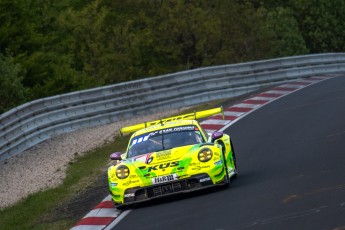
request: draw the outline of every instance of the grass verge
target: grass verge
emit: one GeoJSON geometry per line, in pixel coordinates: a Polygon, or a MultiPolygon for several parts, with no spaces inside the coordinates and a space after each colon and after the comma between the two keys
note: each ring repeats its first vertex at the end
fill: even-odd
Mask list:
{"type": "Polygon", "coordinates": [[[106,165],[109,161],[109,154],[115,150],[123,150],[126,146],[128,137],[123,139],[117,138],[115,142],[108,143],[101,147],[89,152],[82,156],[76,157],[73,162],[70,163],[67,170],[67,175],[63,182],[60,186],[33,194],[19,202],[13,206],[4,209],[0,211],[0,225],[3,230],[7,229],[11,230],[16,229],[67,229],[75,224],[75,219],[61,219],[54,216],[56,214],[55,209],[72,198],[83,190],[92,185],[95,180],[105,169],[106,165]],[[50,219],[57,219],[57,221],[51,222],[50,219]]]}

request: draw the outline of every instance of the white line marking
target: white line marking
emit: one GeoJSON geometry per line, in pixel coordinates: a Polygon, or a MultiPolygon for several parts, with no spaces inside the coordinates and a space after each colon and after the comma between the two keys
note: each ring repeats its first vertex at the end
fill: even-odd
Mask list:
{"type": "Polygon", "coordinates": [[[206,120],[200,123],[203,125],[204,124],[210,124],[221,125],[225,125],[230,121],[226,120],[222,120],[210,119],[211,120],[206,120]]]}
{"type": "Polygon", "coordinates": [[[107,201],[111,201],[112,200],[111,195],[109,195],[105,197],[102,201],[102,202],[107,201]]]}
{"type": "Polygon", "coordinates": [[[276,99],[276,97],[270,97],[259,96],[251,98],[248,100],[259,100],[257,101],[263,100],[270,101],[276,99]]]}
{"type": "MultiPolygon", "coordinates": [[[[228,128],[236,122],[245,117],[253,112],[259,108],[256,108],[246,113],[242,116],[239,117],[233,121],[229,123],[219,130],[218,131],[222,132],[228,128]]],[[[285,96],[291,93],[293,93],[299,90],[304,89],[310,86],[311,86],[316,83],[321,82],[325,80],[330,79],[331,78],[329,78],[321,80],[315,81],[312,84],[306,85],[302,88],[300,88],[294,91],[285,91],[284,94],[286,94],[281,96],[285,96]]],[[[277,98],[273,100],[268,102],[269,103],[263,104],[265,105],[269,104],[276,100],[280,99],[282,97],[277,97],[277,98]]],[[[274,90],[269,90],[271,91],[264,92],[266,93],[275,92],[274,90]]],[[[278,91],[281,92],[283,91],[278,91]]]]}
{"type": "Polygon", "coordinates": [[[80,225],[76,226],[70,229],[71,230],[101,230],[105,228],[107,226],[105,225],[80,225]]]}
{"type": "Polygon", "coordinates": [[[292,89],[298,88],[296,89],[300,88],[303,88],[304,86],[303,85],[289,84],[285,84],[278,87],[290,88],[294,88],[292,89]]]}
{"type": "Polygon", "coordinates": [[[238,116],[236,117],[240,116],[244,114],[244,112],[240,112],[230,111],[224,111],[224,115],[227,116],[238,116]]]}
{"type": "Polygon", "coordinates": [[[237,104],[231,107],[235,107],[240,108],[238,107],[243,108],[255,108],[261,106],[260,104],[254,104],[244,103],[241,103],[237,104]]]}
{"type": "Polygon", "coordinates": [[[295,82],[302,83],[308,83],[312,84],[319,81],[320,80],[314,79],[316,80],[313,80],[309,79],[311,80],[307,79],[309,80],[305,79],[303,80],[299,80],[295,82]]]}
{"type": "Polygon", "coordinates": [[[216,130],[205,129],[206,132],[211,134],[212,133],[216,131],[216,130]]]}
{"type": "Polygon", "coordinates": [[[98,209],[94,209],[87,214],[84,218],[91,217],[117,217],[119,215],[119,211],[115,210],[117,209],[114,210],[114,208],[102,208],[98,209]]]}
{"type": "Polygon", "coordinates": [[[107,226],[104,230],[110,230],[114,227],[123,219],[133,210],[130,209],[128,210],[126,210],[121,213],[121,215],[116,218],[112,223],[107,226]]]}
{"type": "Polygon", "coordinates": [[[284,95],[289,93],[292,91],[284,91],[274,90],[270,90],[264,93],[273,94],[277,94],[284,95]]]}
{"type": "Polygon", "coordinates": [[[313,76],[315,77],[311,77],[311,79],[322,80],[327,79],[330,77],[320,76],[313,76]]]}

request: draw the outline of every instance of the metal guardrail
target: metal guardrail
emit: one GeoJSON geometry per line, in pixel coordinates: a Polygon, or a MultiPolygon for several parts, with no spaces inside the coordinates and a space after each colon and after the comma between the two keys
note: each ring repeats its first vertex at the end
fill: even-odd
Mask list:
{"type": "Polygon", "coordinates": [[[298,56],[268,60],[203,68],[118,84],[40,99],[24,104],[5,113],[0,116],[0,160],[4,160],[29,148],[49,138],[54,135],[72,131],[84,127],[91,127],[126,119],[133,116],[143,115],[153,113],[163,109],[169,109],[198,104],[212,100],[233,97],[254,91],[261,88],[303,77],[312,75],[345,73],[345,53],[322,54],[298,56]]]}

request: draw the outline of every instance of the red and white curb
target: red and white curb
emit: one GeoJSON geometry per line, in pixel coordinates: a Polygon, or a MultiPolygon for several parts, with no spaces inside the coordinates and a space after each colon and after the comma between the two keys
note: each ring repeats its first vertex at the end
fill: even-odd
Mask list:
{"type": "Polygon", "coordinates": [[[224,121],[222,115],[217,115],[213,116],[206,120],[200,123],[203,128],[209,133],[211,133],[218,130],[222,131],[241,118],[255,110],[271,102],[289,94],[306,87],[306,86],[328,79],[334,76],[316,76],[305,79],[295,80],[275,87],[265,92],[260,93],[252,97],[232,106],[228,108],[224,109],[224,121]]]}
{"type": "MultiPolygon", "coordinates": [[[[304,79],[295,80],[273,88],[267,91],[254,96],[228,108],[224,109],[224,121],[222,115],[215,115],[200,123],[205,130],[210,133],[218,130],[223,131],[240,119],[257,109],[271,102],[296,91],[318,82],[328,79],[338,75],[333,75],[329,76],[317,76],[304,79]]],[[[77,223],[71,230],[94,230],[111,229],[132,210],[121,211],[115,208],[110,195],[109,195],[100,203],[77,223]]]]}
{"type": "Polygon", "coordinates": [[[104,200],[95,207],[76,224],[71,230],[99,230],[103,229],[114,221],[114,219],[118,217],[121,212],[115,208],[110,195],[108,195],[104,200]]]}

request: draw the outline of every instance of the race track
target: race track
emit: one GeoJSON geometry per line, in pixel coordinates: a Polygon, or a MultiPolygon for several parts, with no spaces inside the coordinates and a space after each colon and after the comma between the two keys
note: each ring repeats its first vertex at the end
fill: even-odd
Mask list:
{"type": "Polygon", "coordinates": [[[217,188],[190,194],[177,196],[137,206],[112,229],[157,229],[162,230],[175,229],[280,229],[345,229],[345,77],[341,76],[318,83],[277,100],[259,109],[240,120],[224,131],[232,137],[238,161],[239,171],[239,177],[231,183],[229,189],[217,188]]]}

